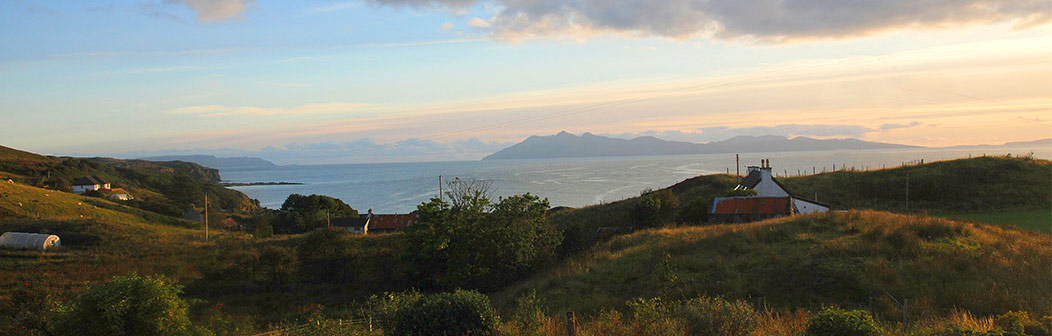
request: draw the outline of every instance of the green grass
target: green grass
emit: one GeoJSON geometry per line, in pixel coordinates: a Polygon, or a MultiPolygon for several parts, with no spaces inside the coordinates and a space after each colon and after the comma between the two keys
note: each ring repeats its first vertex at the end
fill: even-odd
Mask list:
{"type": "MultiPolygon", "coordinates": [[[[174,279],[187,279],[196,277],[196,263],[205,252],[217,244],[203,242],[203,230],[188,227],[193,223],[159,215],[96,198],[2,182],[0,186],[0,232],[14,231],[56,234],[61,238],[63,249],[56,253],[47,253],[0,250],[0,299],[19,284],[30,282],[59,295],[78,292],[86,285],[133,272],[146,275],[163,274],[174,279]]],[[[213,231],[214,239],[245,239],[243,234],[213,231]]]]}
{"type": "Polygon", "coordinates": [[[1046,160],[1004,157],[982,157],[936,162],[922,165],[872,171],[841,171],[816,175],[785,178],[778,180],[792,193],[810,198],[817,193],[819,200],[839,209],[871,209],[898,212],[979,212],[1048,209],[1052,201],[1052,163],[1046,160]],[[906,204],[907,180],[909,185],[909,209],[906,204]]]}
{"type": "Polygon", "coordinates": [[[1036,232],[1052,234],[1052,209],[1043,209],[1039,210],[1025,210],[969,213],[956,213],[934,214],[937,216],[947,218],[979,222],[1007,226],[1013,226],[1036,232]]]}
{"type": "Polygon", "coordinates": [[[946,316],[956,309],[986,316],[1013,310],[1027,310],[1038,316],[1052,314],[1047,298],[1052,296],[1052,284],[1047,276],[1052,273],[1052,237],[1011,228],[930,217],[900,215],[869,210],[790,217],[746,224],[647,230],[605,241],[545,272],[494,294],[494,302],[505,310],[513,306],[514,299],[535,290],[540,300],[555,312],[573,311],[591,315],[604,308],[621,308],[631,298],[660,296],[679,298],[701,295],[718,296],[766,305],[772,309],[810,309],[831,305],[872,309],[880,316],[890,320],[902,313],[885,293],[911,300],[911,314],[918,316],[946,316]]]}

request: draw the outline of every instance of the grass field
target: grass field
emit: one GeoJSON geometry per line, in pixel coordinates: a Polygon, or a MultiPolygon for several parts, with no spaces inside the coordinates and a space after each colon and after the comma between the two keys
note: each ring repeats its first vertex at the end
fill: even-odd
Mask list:
{"type": "Polygon", "coordinates": [[[606,307],[624,307],[625,301],[638,297],[691,297],[699,295],[722,296],[776,309],[812,309],[829,305],[873,309],[879,316],[892,319],[901,312],[887,294],[911,299],[911,314],[942,316],[960,310],[986,316],[1013,310],[1027,310],[1038,316],[1052,314],[1047,298],[1052,296],[1052,282],[1047,281],[1052,269],[1052,236],[999,226],[922,216],[870,211],[854,211],[782,218],[753,223],[645,230],[601,243],[549,270],[494,295],[494,303],[507,308],[514,299],[532,291],[555,312],[573,311],[591,315],[606,307]]]}
{"type": "Polygon", "coordinates": [[[1040,210],[1024,210],[971,213],[955,213],[935,214],[936,216],[961,220],[980,222],[999,225],[1019,227],[1031,231],[1052,234],[1052,209],[1042,209],[1040,210]]]}

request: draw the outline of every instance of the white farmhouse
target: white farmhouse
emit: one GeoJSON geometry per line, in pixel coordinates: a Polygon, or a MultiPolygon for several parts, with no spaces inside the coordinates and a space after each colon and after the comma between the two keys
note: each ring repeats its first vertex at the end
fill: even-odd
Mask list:
{"type": "Polygon", "coordinates": [[[805,214],[817,212],[829,212],[829,206],[825,204],[803,198],[789,193],[784,186],[779,183],[773,176],[772,169],[768,160],[762,160],[760,166],[748,166],[748,174],[735,189],[738,190],[754,190],[758,193],[755,197],[763,198],[782,197],[790,197],[792,201],[792,214],[805,214]]]}
{"type": "Polygon", "coordinates": [[[92,190],[96,191],[101,190],[107,190],[111,188],[110,183],[97,176],[94,175],[75,179],[72,184],[72,191],[77,194],[82,194],[87,191],[92,190]]]}

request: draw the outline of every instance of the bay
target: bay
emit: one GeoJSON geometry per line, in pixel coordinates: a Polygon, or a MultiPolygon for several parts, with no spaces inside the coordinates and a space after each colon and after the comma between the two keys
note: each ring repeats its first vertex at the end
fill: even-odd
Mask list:
{"type": "MultiPolygon", "coordinates": [[[[468,179],[473,178],[492,181],[495,197],[529,193],[549,199],[552,206],[578,207],[637,196],[644,190],[664,188],[694,176],[719,173],[735,173],[735,154],[709,154],[699,155],[511,160],[329,165],[294,165],[263,169],[221,170],[225,182],[297,182],[303,185],[268,185],[232,187],[261,202],[265,207],[278,208],[289,194],[320,194],[339,198],[361,212],[371,209],[377,213],[406,213],[439,194],[439,175],[447,181],[454,178],[468,179]]],[[[870,170],[896,167],[906,163],[929,162],[987,155],[1021,155],[1044,159],[1052,159],[1052,148],[1018,147],[979,147],[975,148],[869,150],[759,153],[745,153],[740,155],[743,175],[747,165],[759,165],[760,159],[768,159],[778,177],[845,169],[870,170]]]]}

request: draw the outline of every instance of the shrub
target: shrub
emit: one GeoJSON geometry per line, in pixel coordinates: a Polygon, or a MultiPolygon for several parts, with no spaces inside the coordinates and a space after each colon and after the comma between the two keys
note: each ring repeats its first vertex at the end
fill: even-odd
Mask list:
{"type": "Polygon", "coordinates": [[[413,290],[399,293],[385,293],[382,295],[371,295],[366,304],[366,309],[361,315],[372,319],[373,323],[385,331],[393,331],[398,323],[398,319],[399,313],[405,312],[408,308],[417,305],[423,296],[420,292],[413,290]]]}
{"type": "Polygon", "coordinates": [[[205,333],[191,325],[187,312],[187,303],[179,297],[181,288],[160,278],[132,275],[119,276],[108,282],[93,286],[73,300],[70,309],[61,318],[57,329],[59,333],[74,335],[191,335],[205,333]]]}
{"type": "Polygon", "coordinates": [[[486,296],[476,291],[468,291],[458,290],[457,291],[436,294],[426,297],[399,314],[393,335],[419,336],[433,336],[476,335],[480,336],[493,335],[497,324],[497,319],[486,296]]]}
{"type": "Polygon", "coordinates": [[[524,295],[516,300],[517,306],[516,312],[512,317],[511,324],[515,326],[521,335],[543,335],[542,329],[545,321],[548,317],[542,304],[536,295],[536,291],[532,291],[528,294],[524,295]]]}
{"type": "Polygon", "coordinates": [[[868,312],[860,310],[853,310],[849,311],[834,307],[827,307],[822,310],[810,318],[807,324],[806,335],[811,336],[826,336],[849,335],[867,336],[868,335],[879,335],[880,330],[876,323],[868,312]]]}
{"type": "Polygon", "coordinates": [[[261,283],[273,289],[280,289],[284,288],[293,282],[296,268],[296,256],[291,249],[283,247],[270,245],[263,248],[258,258],[259,262],[258,269],[261,276],[261,283]]]}
{"type": "Polygon", "coordinates": [[[998,316],[994,320],[994,325],[1009,335],[1024,335],[1027,327],[1031,322],[1028,312],[1022,311],[1010,311],[998,316]]]}
{"type": "Polygon", "coordinates": [[[672,305],[664,303],[660,298],[644,299],[638,298],[628,302],[628,306],[630,307],[637,326],[636,334],[645,335],[681,335],[683,327],[681,321],[673,315],[672,305]]]}
{"type": "Polygon", "coordinates": [[[346,283],[352,280],[354,271],[352,254],[349,250],[349,234],[346,230],[322,228],[314,231],[306,236],[303,243],[296,248],[297,256],[300,263],[300,273],[306,279],[321,283],[346,283]]]}
{"type": "Polygon", "coordinates": [[[686,328],[689,334],[706,335],[748,335],[758,328],[759,317],[751,305],[741,301],[730,302],[720,298],[700,297],[683,302],[677,309],[677,314],[685,320],[686,328]]]}

